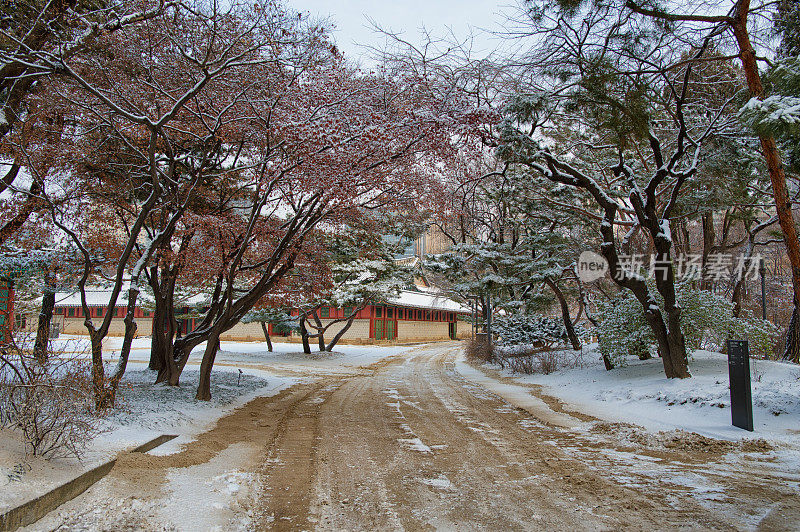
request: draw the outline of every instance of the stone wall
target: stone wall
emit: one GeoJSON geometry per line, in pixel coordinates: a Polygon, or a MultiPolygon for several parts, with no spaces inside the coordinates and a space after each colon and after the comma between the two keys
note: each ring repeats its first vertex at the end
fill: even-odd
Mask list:
{"type": "Polygon", "coordinates": [[[398,340],[403,341],[449,340],[449,324],[445,322],[413,321],[406,321],[400,320],[398,323],[398,340]]]}
{"type": "MultiPolygon", "coordinates": [[[[67,317],[60,315],[54,315],[52,322],[55,324],[59,324],[61,333],[73,335],[83,335],[87,334],[83,317],[67,317]]],[[[149,336],[152,334],[152,318],[136,318],[137,330],[136,337],[149,336]]],[[[109,328],[109,336],[123,336],[125,328],[124,318],[120,317],[114,317],[109,328]]],[[[38,316],[34,315],[28,316],[25,330],[35,332],[36,329],[38,316]]],[[[92,321],[97,328],[104,318],[97,317],[93,317],[92,321]]]]}
{"type": "Polygon", "coordinates": [[[466,339],[471,338],[472,334],[472,323],[461,320],[457,320],[457,339],[466,339]]]}

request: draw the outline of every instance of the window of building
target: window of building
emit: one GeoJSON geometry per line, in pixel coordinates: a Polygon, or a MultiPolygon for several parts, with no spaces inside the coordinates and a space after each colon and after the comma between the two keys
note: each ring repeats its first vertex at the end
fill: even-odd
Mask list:
{"type": "Polygon", "coordinates": [[[431,315],[431,311],[425,311],[425,320],[427,321],[431,321],[432,317],[431,315]]]}
{"type": "Polygon", "coordinates": [[[381,318],[383,315],[383,308],[379,306],[377,307],[375,307],[375,315],[377,318],[381,318]]]}
{"type": "Polygon", "coordinates": [[[390,319],[394,318],[394,308],[392,307],[388,307],[387,310],[387,318],[390,319]]]}
{"type": "Polygon", "coordinates": [[[320,310],[320,316],[323,318],[330,318],[330,308],[328,307],[321,307],[320,310]]]}
{"type": "Polygon", "coordinates": [[[75,313],[75,309],[73,308],[69,308],[67,312],[67,316],[70,317],[74,317],[75,313]]]}
{"type": "Polygon", "coordinates": [[[351,316],[354,311],[354,307],[344,307],[344,317],[346,318],[350,316],[351,316]]]}

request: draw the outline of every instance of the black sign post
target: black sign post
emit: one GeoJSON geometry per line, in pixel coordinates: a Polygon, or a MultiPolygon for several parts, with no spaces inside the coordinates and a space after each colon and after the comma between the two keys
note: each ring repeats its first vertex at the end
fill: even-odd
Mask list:
{"type": "Polygon", "coordinates": [[[731,406],[732,424],[748,431],[753,431],[753,423],[749,357],[748,341],[729,340],[727,343],[731,406]]]}

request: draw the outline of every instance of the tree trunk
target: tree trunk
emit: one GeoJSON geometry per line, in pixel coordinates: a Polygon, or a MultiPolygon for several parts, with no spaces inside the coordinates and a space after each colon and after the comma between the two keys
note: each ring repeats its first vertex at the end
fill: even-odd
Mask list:
{"type": "MultiPolygon", "coordinates": [[[[688,359],[686,351],[685,338],[680,326],[681,309],[676,300],[674,281],[674,272],[669,251],[662,243],[656,242],[657,248],[661,248],[660,256],[665,258],[667,266],[664,275],[655,274],[657,288],[664,301],[664,311],[666,315],[666,325],[663,317],[659,317],[658,334],[663,334],[664,338],[659,341],[659,351],[668,378],[686,378],[691,377],[688,367],[688,359]]],[[[645,313],[647,315],[654,302],[650,302],[645,313]]]]}
{"type": "Polygon", "coordinates": [[[271,338],[269,332],[268,324],[264,322],[260,322],[265,338],[268,348],[268,352],[272,352],[273,350],[273,346],[271,340],[271,338]]]}
{"type": "MultiPolygon", "coordinates": [[[[680,328],[680,307],[676,306],[674,288],[674,270],[667,252],[666,271],[655,274],[657,287],[665,302],[666,322],[664,315],[643,279],[631,278],[617,282],[622,286],[631,290],[644,309],[645,318],[654,335],[667,378],[687,378],[692,376],[688,370],[688,360],[686,354],[684,338],[680,328]]],[[[611,276],[615,278],[620,267],[616,249],[612,246],[603,246],[601,250],[609,264],[611,276]]],[[[613,225],[601,226],[601,231],[608,242],[613,242],[613,225]]],[[[657,250],[672,247],[669,241],[659,241],[656,246],[657,250]]]]}
{"type": "Polygon", "coordinates": [[[589,298],[587,293],[582,282],[578,279],[578,283],[580,294],[580,296],[584,310],[586,314],[586,317],[593,326],[599,327],[599,322],[595,317],[591,309],[590,304],[589,298]]]}
{"type": "Polygon", "coordinates": [[[178,272],[177,268],[161,268],[160,281],[153,288],[155,302],[153,320],[153,339],[151,343],[157,351],[154,356],[158,361],[159,372],[155,383],[166,382],[173,386],[178,386],[179,378],[181,370],[176,363],[176,355],[180,354],[176,346],[179,342],[176,332],[177,321],[175,317],[174,300],[174,294],[178,272]]]}
{"type": "Polygon", "coordinates": [[[314,310],[312,314],[316,327],[317,325],[318,330],[317,334],[318,346],[320,352],[326,352],[326,347],[324,337],[324,329],[317,310],[314,310]]]}
{"type": "Polygon", "coordinates": [[[159,376],[158,382],[166,382],[171,386],[176,387],[180,385],[179,379],[191,355],[192,350],[202,342],[203,338],[196,337],[192,339],[184,337],[173,342],[169,342],[167,346],[169,355],[166,359],[167,365],[159,376]]]}
{"type": "Polygon", "coordinates": [[[311,350],[309,342],[309,338],[308,331],[305,325],[305,318],[301,316],[299,321],[299,325],[301,337],[303,348],[303,352],[306,354],[310,354],[311,350]]]}
{"type": "Polygon", "coordinates": [[[645,317],[654,332],[665,373],[667,378],[687,378],[692,376],[688,370],[688,361],[686,357],[685,344],[680,328],[673,329],[675,316],[667,314],[668,326],[660,315],[660,311],[653,311],[649,309],[645,313],[645,317]]]}
{"type": "Polygon", "coordinates": [[[200,378],[195,399],[206,401],[211,400],[210,383],[211,373],[216,355],[220,344],[219,339],[221,331],[214,330],[207,341],[207,346],[203,356],[200,368],[200,378]]]}
{"type": "Polygon", "coordinates": [[[139,290],[130,289],[129,294],[126,315],[124,319],[125,327],[125,332],[118,362],[115,370],[109,379],[104,392],[104,408],[111,408],[115,406],[116,396],[120,382],[126,370],[133,339],[137,330],[137,325],[135,321],[134,316],[139,290]]]}
{"type": "MultiPolygon", "coordinates": [[[[179,387],[181,371],[177,359],[183,355],[184,351],[180,349],[177,345],[170,342],[166,342],[164,356],[165,364],[159,372],[155,383],[166,382],[169,386],[179,387]]],[[[186,355],[187,360],[189,355],[186,355]]]]}
{"type": "Polygon", "coordinates": [[[148,366],[149,370],[160,371],[164,368],[165,353],[167,349],[166,344],[166,340],[163,328],[163,324],[157,325],[155,318],[152,323],[151,346],[151,352],[148,366]]]}
{"type": "Polygon", "coordinates": [[[545,276],[544,281],[557,297],[561,308],[562,318],[567,334],[573,349],[577,350],[581,348],[581,343],[576,333],[572,322],[568,305],[563,293],[554,281],[545,276]]]}
{"type": "MultiPolygon", "coordinates": [[[[794,299],[800,302],[800,242],[791,208],[783,164],[774,137],[770,136],[759,136],[763,155],[769,171],[772,187],[777,216],[783,234],[786,251],[791,265],[794,299]]],[[[736,5],[735,21],[732,25],[733,32],[738,44],[741,60],[751,97],[762,99],[764,91],[756,59],[756,54],[751,42],[747,27],[747,21],[750,5],[750,0],[740,0],[736,5]]]]}
{"type": "MultiPolygon", "coordinates": [[[[713,216],[713,213],[704,213],[701,217],[702,221],[703,237],[702,264],[702,271],[705,273],[709,257],[713,250],[716,238],[713,216]]],[[[711,280],[701,276],[700,285],[702,290],[710,290],[713,288],[711,280]]]]}
{"type": "Polygon", "coordinates": [[[743,278],[737,279],[733,292],[732,297],[732,301],[734,304],[733,313],[734,317],[739,317],[741,313],[743,299],[745,295],[746,286],[744,276],[741,277],[743,278]]]}
{"type": "Polygon", "coordinates": [[[50,337],[50,332],[55,300],[55,290],[50,279],[46,277],[41,309],[38,316],[37,333],[33,351],[35,359],[42,363],[46,362],[48,357],[48,345],[50,337]]]}
{"type": "Polygon", "coordinates": [[[94,331],[90,330],[90,336],[92,363],[92,382],[96,410],[104,410],[105,396],[104,398],[105,378],[102,354],[102,337],[94,331]]]}
{"type": "Polygon", "coordinates": [[[789,325],[785,344],[785,348],[782,359],[796,363],[800,362],[800,327],[797,304],[795,304],[789,325]]]}
{"type": "Polygon", "coordinates": [[[148,277],[148,282],[154,294],[154,305],[151,340],[151,351],[148,369],[160,372],[164,367],[164,351],[166,350],[164,334],[163,319],[160,322],[157,318],[163,317],[163,299],[160,293],[160,288],[158,272],[158,266],[154,266],[150,268],[150,274],[148,277]]]}
{"type": "Polygon", "coordinates": [[[328,345],[326,349],[329,352],[333,351],[334,348],[340,340],[349,329],[352,325],[355,319],[355,312],[353,317],[348,320],[340,331],[336,333],[331,341],[328,345]]]}

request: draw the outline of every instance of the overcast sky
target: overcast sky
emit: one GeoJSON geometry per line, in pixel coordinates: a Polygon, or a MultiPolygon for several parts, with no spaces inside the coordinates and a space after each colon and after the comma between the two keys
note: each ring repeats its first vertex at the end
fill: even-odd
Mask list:
{"type": "MultiPolygon", "coordinates": [[[[423,25],[434,35],[442,37],[450,28],[458,38],[468,37],[471,28],[475,29],[482,28],[492,30],[497,29],[501,18],[498,14],[503,6],[513,4],[515,0],[403,0],[397,1],[375,0],[287,0],[290,7],[298,11],[309,12],[314,16],[327,17],[336,24],[334,37],[340,49],[351,59],[363,59],[365,52],[356,43],[380,46],[384,38],[374,33],[369,24],[368,18],[389,30],[403,33],[405,39],[415,43],[420,41],[420,29],[423,25]]],[[[484,35],[476,37],[475,44],[476,51],[482,49],[487,50],[493,47],[493,41],[484,35]]]]}

